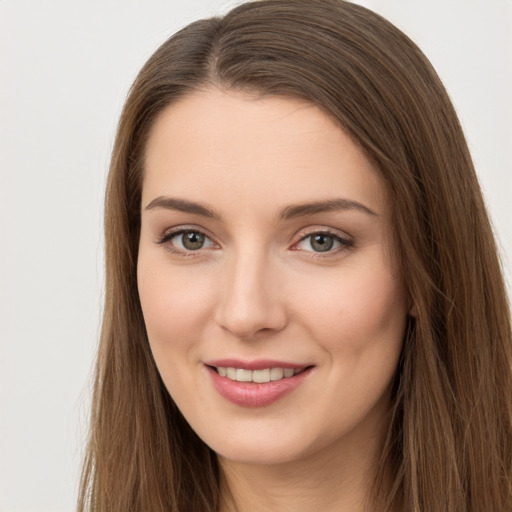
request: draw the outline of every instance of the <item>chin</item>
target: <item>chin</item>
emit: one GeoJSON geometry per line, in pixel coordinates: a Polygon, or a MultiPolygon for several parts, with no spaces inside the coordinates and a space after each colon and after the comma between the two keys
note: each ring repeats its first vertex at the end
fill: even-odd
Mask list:
{"type": "Polygon", "coordinates": [[[220,459],[240,464],[255,465],[280,465],[308,458],[316,452],[322,450],[321,442],[313,440],[308,440],[308,436],[303,432],[291,432],[289,428],[269,429],[262,428],[242,429],[229,432],[229,437],[225,435],[214,437],[210,435],[207,439],[203,439],[213,451],[217,453],[220,459]]]}
{"type": "Polygon", "coordinates": [[[216,451],[220,460],[224,460],[239,464],[248,465],[280,465],[290,463],[301,459],[304,455],[303,450],[296,447],[286,446],[273,446],[266,444],[262,450],[261,445],[255,446],[234,446],[226,447],[220,451],[216,451]]]}

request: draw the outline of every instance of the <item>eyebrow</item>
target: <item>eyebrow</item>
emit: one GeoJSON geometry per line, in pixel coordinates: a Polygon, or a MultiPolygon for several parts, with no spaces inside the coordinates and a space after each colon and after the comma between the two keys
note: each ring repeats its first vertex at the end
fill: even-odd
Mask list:
{"type": "Polygon", "coordinates": [[[146,207],[145,210],[150,210],[157,207],[167,209],[175,210],[215,219],[220,219],[220,215],[216,214],[213,210],[201,204],[183,199],[161,196],[159,196],[151,201],[146,207]]]}
{"type": "MultiPolygon", "coordinates": [[[[278,212],[277,221],[290,220],[306,216],[327,212],[355,210],[371,216],[378,216],[378,214],[368,207],[357,201],[341,198],[339,198],[287,206],[278,212]]],[[[222,217],[212,209],[204,205],[184,199],[160,196],[150,202],[145,209],[150,210],[154,208],[161,208],[180,211],[218,220],[222,217]]]]}
{"type": "Polygon", "coordinates": [[[278,220],[289,220],[305,216],[319,214],[319,213],[341,211],[356,210],[371,216],[379,216],[376,212],[363,204],[357,201],[341,198],[336,198],[327,200],[288,206],[281,210],[278,215],[278,220]]]}

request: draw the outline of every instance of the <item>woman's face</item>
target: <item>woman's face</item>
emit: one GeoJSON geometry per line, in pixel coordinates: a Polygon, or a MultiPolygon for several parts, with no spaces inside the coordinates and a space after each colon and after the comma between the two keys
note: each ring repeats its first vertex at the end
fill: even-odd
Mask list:
{"type": "Polygon", "coordinates": [[[253,463],[280,463],[325,453],[345,453],[348,448],[364,450],[376,442],[386,428],[390,384],[401,351],[407,311],[405,290],[392,263],[390,204],[382,180],[365,156],[343,131],[317,107],[303,101],[278,97],[258,99],[244,95],[213,90],[193,94],[166,108],[155,123],[148,142],[143,183],[141,233],[138,264],[138,288],[152,353],[167,389],[194,431],[225,460],[253,463]]]}

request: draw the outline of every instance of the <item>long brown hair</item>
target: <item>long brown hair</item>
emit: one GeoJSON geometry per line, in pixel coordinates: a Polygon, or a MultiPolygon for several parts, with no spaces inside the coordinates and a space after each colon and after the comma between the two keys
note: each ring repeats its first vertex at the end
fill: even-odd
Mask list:
{"type": "Polygon", "coordinates": [[[394,235],[399,265],[414,308],[394,384],[394,401],[389,432],[375,483],[382,510],[425,512],[510,512],[512,506],[512,348],[510,314],[494,239],[466,142],[451,102],[433,68],[414,43],[386,20],[362,7],[339,0],[263,0],[240,5],[225,16],[192,23],[165,42],[146,63],[132,87],[121,116],[107,186],[105,220],[106,252],[106,303],[96,374],[90,435],[79,500],[79,511],[217,512],[220,503],[219,474],[215,455],[194,433],[178,411],[160,379],[150,351],[137,292],[136,273],[144,149],[150,128],[161,110],[182,96],[213,85],[222,89],[303,98],[313,102],[338,121],[381,172],[392,198],[394,235]],[[384,471],[392,471],[391,486],[382,487],[384,471]]]}

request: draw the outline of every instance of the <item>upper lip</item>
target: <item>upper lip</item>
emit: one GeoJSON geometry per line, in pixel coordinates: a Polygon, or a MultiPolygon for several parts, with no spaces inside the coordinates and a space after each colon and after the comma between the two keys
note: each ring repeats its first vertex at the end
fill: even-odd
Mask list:
{"type": "Polygon", "coordinates": [[[297,363],[267,359],[252,360],[252,361],[228,358],[230,359],[209,360],[204,362],[205,365],[213,367],[222,367],[229,368],[227,367],[249,370],[260,370],[270,368],[279,368],[302,369],[313,365],[309,364],[297,363]]]}

